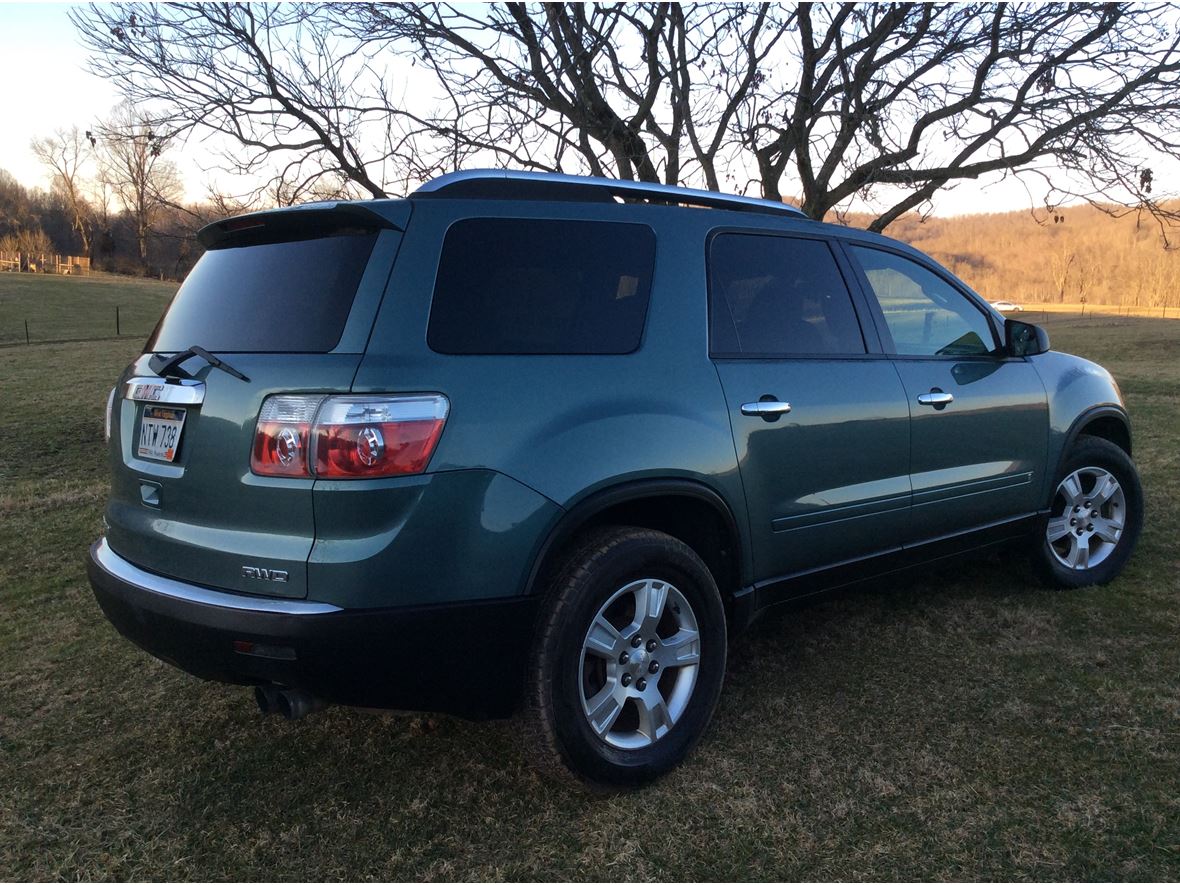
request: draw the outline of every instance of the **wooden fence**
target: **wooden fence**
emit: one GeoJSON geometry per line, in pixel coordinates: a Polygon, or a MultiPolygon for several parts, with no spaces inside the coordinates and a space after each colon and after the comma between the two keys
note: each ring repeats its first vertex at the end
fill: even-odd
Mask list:
{"type": "Polygon", "coordinates": [[[10,252],[0,251],[0,271],[41,273],[71,275],[89,275],[91,271],[90,258],[86,256],[76,256],[52,254],[37,254],[25,252],[10,252]]]}

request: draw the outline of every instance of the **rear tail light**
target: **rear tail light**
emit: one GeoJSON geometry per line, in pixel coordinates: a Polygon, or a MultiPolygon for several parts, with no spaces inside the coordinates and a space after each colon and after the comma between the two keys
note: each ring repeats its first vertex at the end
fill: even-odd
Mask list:
{"type": "Polygon", "coordinates": [[[314,433],[315,475],[323,477],[365,477],[421,473],[425,469],[441,434],[448,410],[447,400],[440,395],[409,397],[334,397],[324,403],[317,416],[314,433]]]}
{"type": "Polygon", "coordinates": [[[379,477],[421,473],[426,467],[440,437],[448,412],[448,400],[441,395],[397,396],[342,396],[334,397],[285,395],[268,397],[259,416],[251,464],[253,472],[264,475],[339,478],[379,477]]]}
{"type": "Polygon", "coordinates": [[[251,461],[251,471],[262,475],[305,477],[309,475],[310,458],[309,453],[312,425],[316,413],[324,399],[320,396],[281,395],[268,397],[264,402],[257,423],[251,461]]]}

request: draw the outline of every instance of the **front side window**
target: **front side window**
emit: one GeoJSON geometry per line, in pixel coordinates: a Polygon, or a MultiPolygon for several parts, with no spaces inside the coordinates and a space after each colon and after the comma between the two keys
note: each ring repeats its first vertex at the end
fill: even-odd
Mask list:
{"type": "Polygon", "coordinates": [[[878,301],[897,354],[919,356],[956,356],[985,355],[995,352],[994,336],[987,318],[965,296],[936,274],[913,261],[893,253],[853,244],[852,251],[858,260],[878,301]]]}
{"type": "Polygon", "coordinates": [[[864,354],[866,349],[849,291],[828,244],[820,240],[769,235],[726,233],[714,237],[710,250],[710,299],[711,353],[724,356],[751,355],[763,356],[864,354]]]}
{"type": "Polygon", "coordinates": [[[485,218],[461,220],[450,227],[445,238],[432,302],[427,338],[430,348],[448,354],[626,354],[639,348],[645,322],[654,263],[655,236],[651,228],[639,224],[532,219],[485,218]]]}

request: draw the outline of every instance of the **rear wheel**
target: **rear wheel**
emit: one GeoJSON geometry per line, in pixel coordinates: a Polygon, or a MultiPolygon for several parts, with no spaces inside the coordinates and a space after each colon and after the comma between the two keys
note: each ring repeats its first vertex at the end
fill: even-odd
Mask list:
{"type": "Polygon", "coordinates": [[[725,614],[713,576],[693,551],[679,540],[655,531],[630,527],[595,530],[573,549],[552,584],[532,663],[529,702],[530,724],[547,767],[602,787],[637,785],[658,777],[681,761],[697,743],[713,714],[723,680],[726,651],[725,614]]]}
{"type": "Polygon", "coordinates": [[[1143,521],[1143,496],[1138,473],[1129,456],[1115,444],[1097,437],[1081,436],[1068,456],[1058,478],[1043,535],[1039,538],[1034,560],[1049,583],[1064,587],[1076,587],[1110,582],[1121,572],[1134,549],[1143,521]]]}

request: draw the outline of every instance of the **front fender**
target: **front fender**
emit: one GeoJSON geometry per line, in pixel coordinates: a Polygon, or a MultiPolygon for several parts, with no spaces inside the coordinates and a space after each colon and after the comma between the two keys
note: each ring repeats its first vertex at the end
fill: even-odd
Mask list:
{"type": "Polygon", "coordinates": [[[1030,358],[1041,378],[1047,394],[1049,415],[1049,438],[1047,468],[1042,498],[1047,501],[1060,470],[1060,466],[1077,436],[1095,421],[1108,419],[1121,422],[1130,441],[1130,422],[1120,389],[1111,374],[1100,365],[1076,356],[1054,351],[1030,358]]]}

